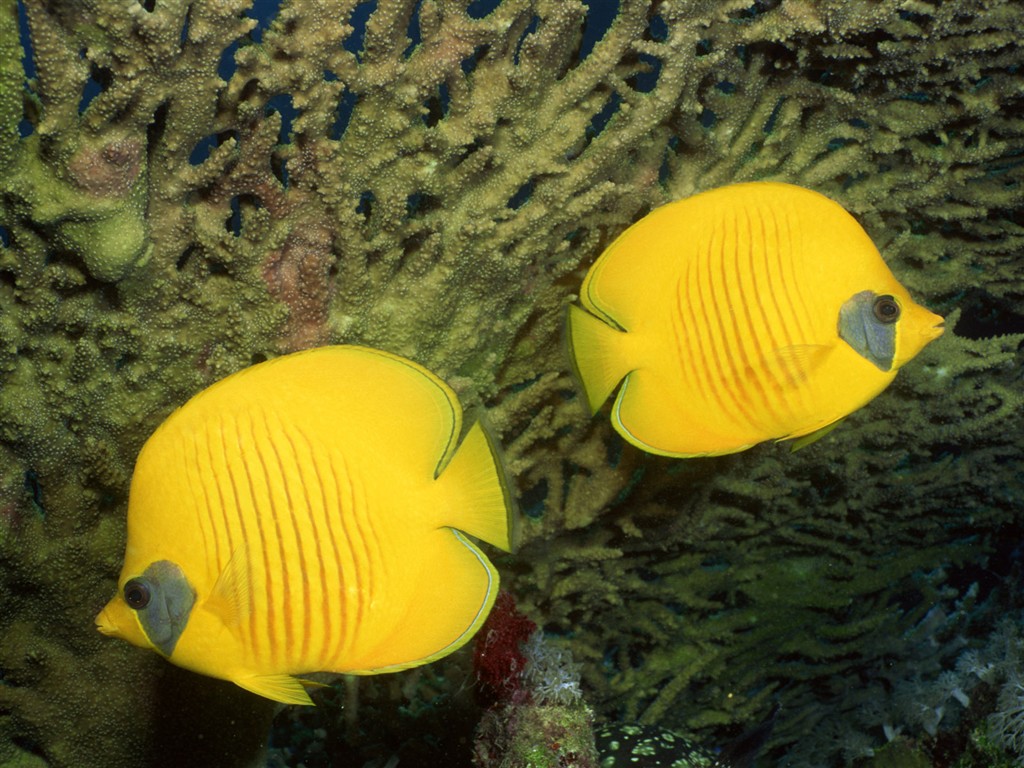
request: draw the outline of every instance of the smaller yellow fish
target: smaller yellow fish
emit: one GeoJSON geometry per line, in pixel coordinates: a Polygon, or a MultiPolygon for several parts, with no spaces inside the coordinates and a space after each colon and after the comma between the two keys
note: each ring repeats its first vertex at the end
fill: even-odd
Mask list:
{"type": "Polygon", "coordinates": [[[591,267],[580,290],[581,307],[569,307],[570,342],[576,368],[593,412],[620,386],[611,414],[612,425],[627,441],[648,452],[677,458],[739,452],[763,441],[799,438],[798,446],[812,441],[880,393],[895,377],[897,370],[943,332],[942,319],[915,303],[887,267],[865,231],[840,205],[815,192],[788,184],[763,182],[731,185],[657,208],[618,237],[591,267]]]}
{"type": "Polygon", "coordinates": [[[226,680],[267,698],[291,704],[313,704],[304,688],[312,684],[293,675],[319,671],[360,674],[395,671],[437,660],[469,641],[485,619],[498,592],[498,573],[466,533],[507,551],[510,547],[510,502],[494,446],[478,422],[461,440],[462,413],[453,391],[436,376],[408,359],[363,347],[333,346],[292,354],[246,369],[207,388],[171,415],[146,442],[136,462],[129,496],[127,546],[117,593],[96,618],[99,631],[155,651],[181,667],[226,680]]]}

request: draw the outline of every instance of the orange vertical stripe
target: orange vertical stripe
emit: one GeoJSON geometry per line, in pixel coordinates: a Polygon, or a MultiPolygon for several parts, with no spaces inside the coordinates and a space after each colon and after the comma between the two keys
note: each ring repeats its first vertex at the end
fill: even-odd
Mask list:
{"type": "Polygon", "coordinates": [[[325,607],[333,616],[337,616],[338,625],[331,638],[325,638],[322,656],[325,662],[335,662],[339,659],[347,643],[350,623],[347,619],[349,607],[347,603],[346,588],[351,568],[344,528],[340,521],[343,515],[340,490],[334,471],[330,452],[318,451],[310,444],[310,453],[322,492],[327,538],[330,547],[326,553],[326,560],[332,557],[336,574],[336,581],[333,585],[326,582],[325,607]],[[327,601],[329,595],[338,595],[334,602],[327,601]]]}
{"type": "Polygon", "coordinates": [[[696,310],[701,300],[699,254],[687,259],[686,278],[687,282],[685,307],[681,305],[679,309],[681,315],[685,313],[685,333],[690,345],[692,365],[707,407],[717,403],[719,411],[725,411],[725,406],[713,385],[711,369],[709,363],[711,352],[708,348],[709,341],[704,331],[707,319],[705,314],[698,315],[696,310]]]}
{"type": "MultiPolygon", "coordinates": [[[[296,488],[294,494],[288,483],[285,484],[292,524],[295,530],[297,547],[300,554],[302,610],[301,625],[294,627],[301,636],[300,658],[307,659],[310,653],[310,640],[313,632],[310,582],[312,575],[311,570],[314,564],[311,555],[314,550],[315,535],[308,537],[302,534],[314,532],[312,512],[307,490],[296,488]]],[[[291,460],[290,472],[285,473],[282,459],[281,470],[284,477],[296,478],[301,476],[301,461],[297,453],[291,427],[286,429],[282,426],[280,432],[285,439],[285,445],[288,449],[286,456],[291,460]]],[[[289,599],[294,600],[295,595],[291,595],[289,599]]],[[[322,581],[322,561],[320,567],[322,581]]],[[[279,450],[278,455],[280,460],[281,454],[279,450]]]]}
{"type": "Polygon", "coordinates": [[[268,414],[263,412],[265,436],[260,442],[258,454],[263,465],[263,470],[268,479],[268,494],[271,501],[275,532],[277,536],[282,585],[281,604],[281,621],[274,625],[275,638],[281,647],[281,658],[291,660],[295,655],[296,617],[300,604],[294,590],[293,575],[302,570],[302,542],[295,516],[294,503],[289,490],[278,437],[285,431],[281,423],[270,424],[267,420],[268,414]],[[299,562],[292,562],[285,534],[286,529],[294,533],[299,562]],[[278,493],[283,493],[282,505],[278,503],[278,493]],[[269,452],[271,459],[266,458],[269,452]]]}
{"type": "Polygon", "coordinates": [[[750,351],[750,344],[757,345],[756,331],[751,321],[749,304],[752,298],[747,294],[739,261],[741,242],[745,240],[749,249],[751,233],[747,230],[741,232],[737,214],[732,210],[733,218],[724,229],[732,235],[732,240],[724,239],[721,264],[722,295],[730,302],[730,311],[726,314],[731,321],[727,328],[732,332],[726,346],[734,375],[735,387],[742,397],[743,408],[742,412],[749,426],[757,432],[764,433],[766,425],[763,414],[770,408],[762,382],[756,372],[758,357],[756,349],[750,351]]]}
{"type": "Polygon", "coordinates": [[[264,584],[266,605],[268,609],[266,627],[268,634],[269,664],[278,666],[286,656],[290,646],[281,635],[282,625],[288,626],[288,563],[281,531],[280,512],[275,496],[275,479],[269,471],[264,451],[256,434],[254,422],[250,417],[248,427],[248,438],[238,434],[239,443],[247,442],[250,449],[248,453],[255,456],[242,464],[252,486],[254,518],[263,550],[266,567],[264,584]],[[257,497],[253,482],[253,471],[258,469],[261,482],[261,497],[257,497]],[[277,557],[275,562],[270,558],[275,540],[277,557]],[[277,590],[275,586],[280,586],[280,595],[277,590]]]}
{"type": "MultiPolygon", "coordinates": [[[[811,319],[802,293],[802,287],[796,280],[797,268],[802,265],[795,259],[802,246],[798,238],[798,230],[792,228],[789,215],[787,210],[776,211],[775,207],[767,207],[766,212],[771,218],[776,238],[776,255],[781,283],[778,287],[778,292],[785,300],[778,306],[778,315],[787,346],[808,344],[814,337],[809,333],[806,322],[811,319]],[[783,262],[784,253],[788,258],[783,262]]],[[[803,371],[794,367],[793,363],[783,357],[778,359],[780,367],[784,372],[790,385],[784,389],[783,397],[791,411],[806,409],[806,391],[803,371]]]]}
{"type": "Polygon", "coordinates": [[[366,602],[368,598],[370,575],[365,553],[359,540],[359,531],[351,528],[357,501],[354,485],[355,481],[340,452],[331,453],[329,468],[337,490],[338,508],[337,530],[344,538],[342,543],[351,579],[346,581],[345,616],[347,630],[344,637],[339,639],[338,658],[343,658],[354,643],[360,628],[364,623],[366,602]],[[347,589],[354,586],[354,590],[347,589]]]}
{"type": "Polygon", "coordinates": [[[311,517],[320,577],[320,603],[319,610],[321,625],[319,636],[320,643],[315,656],[321,667],[326,669],[330,660],[327,655],[331,643],[342,634],[340,597],[342,593],[342,581],[340,571],[340,561],[335,537],[330,525],[330,512],[337,499],[328,499],[324,475],[315,459],[314,443],[302,432],[297,432],[297,439],[306,452],[305,461],[300,462],[304,486],[311,499],[311,517]]]}
{"type": "Polygon", "coordinates": [[[218,533],[211,517],[215,510],[214,503],[210,496],[208,485],[204,480],[204,475],[201,468],[198,453],[198,438],[193,433],[191,441],[186,444],[182,439],[182,468],[185,474],[187,486],[196,500],[197,507],[196,511],[197,521],[203,540],[205,562],[216,566],[218,572],[226,563],[229,556],[224,553],[222,547],[222,537],[218,533]]]}
{"type": "Polygon", "coordinates": [[[278,610],[274,600],[272,577],[273,565],[267,539],[261,524],[265,513],[266,499],[261,502],[254,488],[251,472],[239,452],[239,447],[242,443],[239,425],[232,420],[230,432],[225,424],[224,436],[230,435],[231,450],[227,449],[229,440],[221,438],[229,476],[236,490],[235,523],[242,533],[248,561],[253,564],[251,571],[254,578],[258,572],[254,562],[257,537],[259,541],[258,547],[262,561],[263,595],[257,594],[258,580],[250,580],[250,598],[252,602],[250,613],[250,630],[254,638],[254,658],[259,664],[273,663],[275,651],[272,628],[278,610]],[[249,497],[243,499],[237,488],[248,489],[249,497]],[[256,653],[257,640],[263,653],[256,653]],[[240,477],[241,473],[245,475],[243,487],[240,477]]]}
{"type": "MultiPolygon", "coordinates": [[[[751,246],[748,250],[748,268],[754,282],[755,304],[758,310],[762,331],[761,339],[762,351],[766,361],[773,352],[788,344],[777,335],[776,323],[772,320],[779,317],[778,301],[770,275],[769,251],[779,246],[777,240],[770,242],[766,222],[763,216],[757,215],[759,227],[757,235],[762,246],[759,250],[753,247],[754,233],[754,224],[750,217],[750,210],[745,208],[744,212],[751,235],[751,246]],[[771,304],[772,314],[771,318],[766,308],[767,303],[771,304]]],[[[771,378],[776,396],[780,397],[784,384],[778,379],[772,366],[765,364],[761,366],[771,378]]],[[[790,381],[788,385],[792,386],[795,382],[790,381]]]]}
{"type": "Polygon", "coordinates": [[[729,298],[721,269],[725,260],[726,241],[724,227],[720,223],[712,231],[712,236],[703,260],[707,272],[706,285],[701,283],[701,306],[709,308],[704,313],[706,324],[712,336],[710,345],[715,363],[716,376],[712,378],[713,389],[722,405],[723,413],[744,427],[753,423],[750,409],[730,382],[739,382],[739,374],[731,353],[731,344],[727,334],[725,317],[731,314],[731,308],[723,303],[729,298]],[[741,422],[736,416],[742,416],[741,422]]]}
{"type": "MultiPolygon", "coordinates": [[[[754,225],[749,208],[744,208],[743,213],[749,237],[746,253],[746,263],[752,289],[752,295],[747,303],[749,314],[751,305],[756,308],[756,318],[750,314],[751,329],[758,329],[752,336],[757,342],[755,369],[762,384],[766,410],[776,425],[783,423],[790,414],[779,412],[788,406],[782,395],[784,387],[770,361],[774,359],[776,351],[788,343],[779,338],[776,323],[780,312],[779,301],[770,273],[771,261],[768,252],[778,245],[770,240],[765,220],[762,216],[757,216],[758,228],[754,225]],[[769,302],[771,307],[771,315],[765,307],[769,302]]],[[[764,429],[776,432],[776,428],[766,423],[764,429]]]]}

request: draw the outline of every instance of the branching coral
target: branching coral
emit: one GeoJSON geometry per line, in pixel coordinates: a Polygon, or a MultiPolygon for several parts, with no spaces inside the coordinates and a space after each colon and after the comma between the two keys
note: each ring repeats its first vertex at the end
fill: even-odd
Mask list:
{"type": "Polygon", "coordinates": [[[987,646],[969,656],[965,655],[958,665],[958,671],[967,672],[986,682],[999,685],[993,713],[987,718],[987,733],[992,743],[1014,757],[1016,765],[1024,764],[1024,654],[1021,642],[1020,614],[1005,618],[987,646]]]}
{"type": "Polygon", "coordinates": [[[144,763],[152,744],[126,738],[159,720],[150,693],[165,667],[95,635],[90,620],[111,589],[122,547],[124,499],[135,451],[164,415],[210,381],[269,355],[326,342],[364,342],[411,357],[450,380],[464,402],[484,406],[505,447],[525,517],[523,550],[501,563],[508,582],[552,627],[568,634],[599,713],[692,731],[760,720],[776,696],[785,706],[774,736],[777,751],[838,711],[848,681],[911,649],[902,639],[945,594],[949,569],[980,561],[1022,502],[1021,330],[1024,144],[1018,2],[622,0],[608,17],[579,1],[283,0],[270,21],[257,20],[247,0],[0,1],[0,630],[0,761],[31,751],[58,765],[76,765],[70,748],[93,749],[110,766],[144,763]],[[862,219],[902,282],[953,327],[879,398],[820,443],[792,456],[771,445],[735,457],[682,463],[646,457],[619,443],[603,419],[589,420],[576,394],[560,338],[564,309],[588,264],[628,224],[660,202],[728,182],[762,177],[807,184],[835,197],[862,219]],[[91,708],[109,729],[84,745],[69,714],[91,708]],[[20,7],[36,76],[26,82],[17,32],[20,7]]]}

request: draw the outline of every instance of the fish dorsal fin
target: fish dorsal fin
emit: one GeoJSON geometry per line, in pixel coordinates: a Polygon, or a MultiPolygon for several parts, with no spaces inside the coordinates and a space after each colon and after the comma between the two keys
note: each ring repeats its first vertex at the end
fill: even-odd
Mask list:
{"type": "Polygon", "coordinates": [[[243,689],[272,700],[287,704],[315,706],[306,689],[314,687],[327,687],[322,684],[298,678],[285,674],[273,674],[269,675],[254,675],[236,678],[231,681],[243,689]]]}
{"type": "Polygon", "coordinates": [[[207,601],[208,609],[220,617],[225,626],[235,627],[247,616],[251,605],[250,594],[251,587],[249,577],[246,546],[242,543],[236,549],[220,574],[207,601]]]}
{"type": "Polygon", "coordinates": [[[796,344],[775,349],[768,356],[766,362],[773,366],[781,368],[785,375],[798,383],[802,383],[808,380],[812,375],[824,362],[828,355],[833,350],[833,345],[817,344],[796,344]]]}

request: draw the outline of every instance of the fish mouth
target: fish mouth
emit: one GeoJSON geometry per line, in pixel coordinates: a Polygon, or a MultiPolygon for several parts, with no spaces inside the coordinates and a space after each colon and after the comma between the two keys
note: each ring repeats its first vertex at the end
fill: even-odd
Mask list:
{"type": "Polygon", "coordinates": [[[936,324],[926,329],[925,334],[926,338],[930,341],[935,340],[943,334],[945,329],[945,321],[941,318],[936,324]]]}
{"type": "Polygon", "coordinates": [[[109,608],[104,608],[97,616],[95,620],[95,626],[99,632],[107,636],[115,636],[118,632],[117,628],[109,615],[109,608]]]}
{"type": "Polygon", "coordinates": [[[912,335],[917,336],[926,344],[940,337],[945,332],[945,318],[919,306],[913,308],[913,319],[911,323],[913,328],[912,335]]]}

